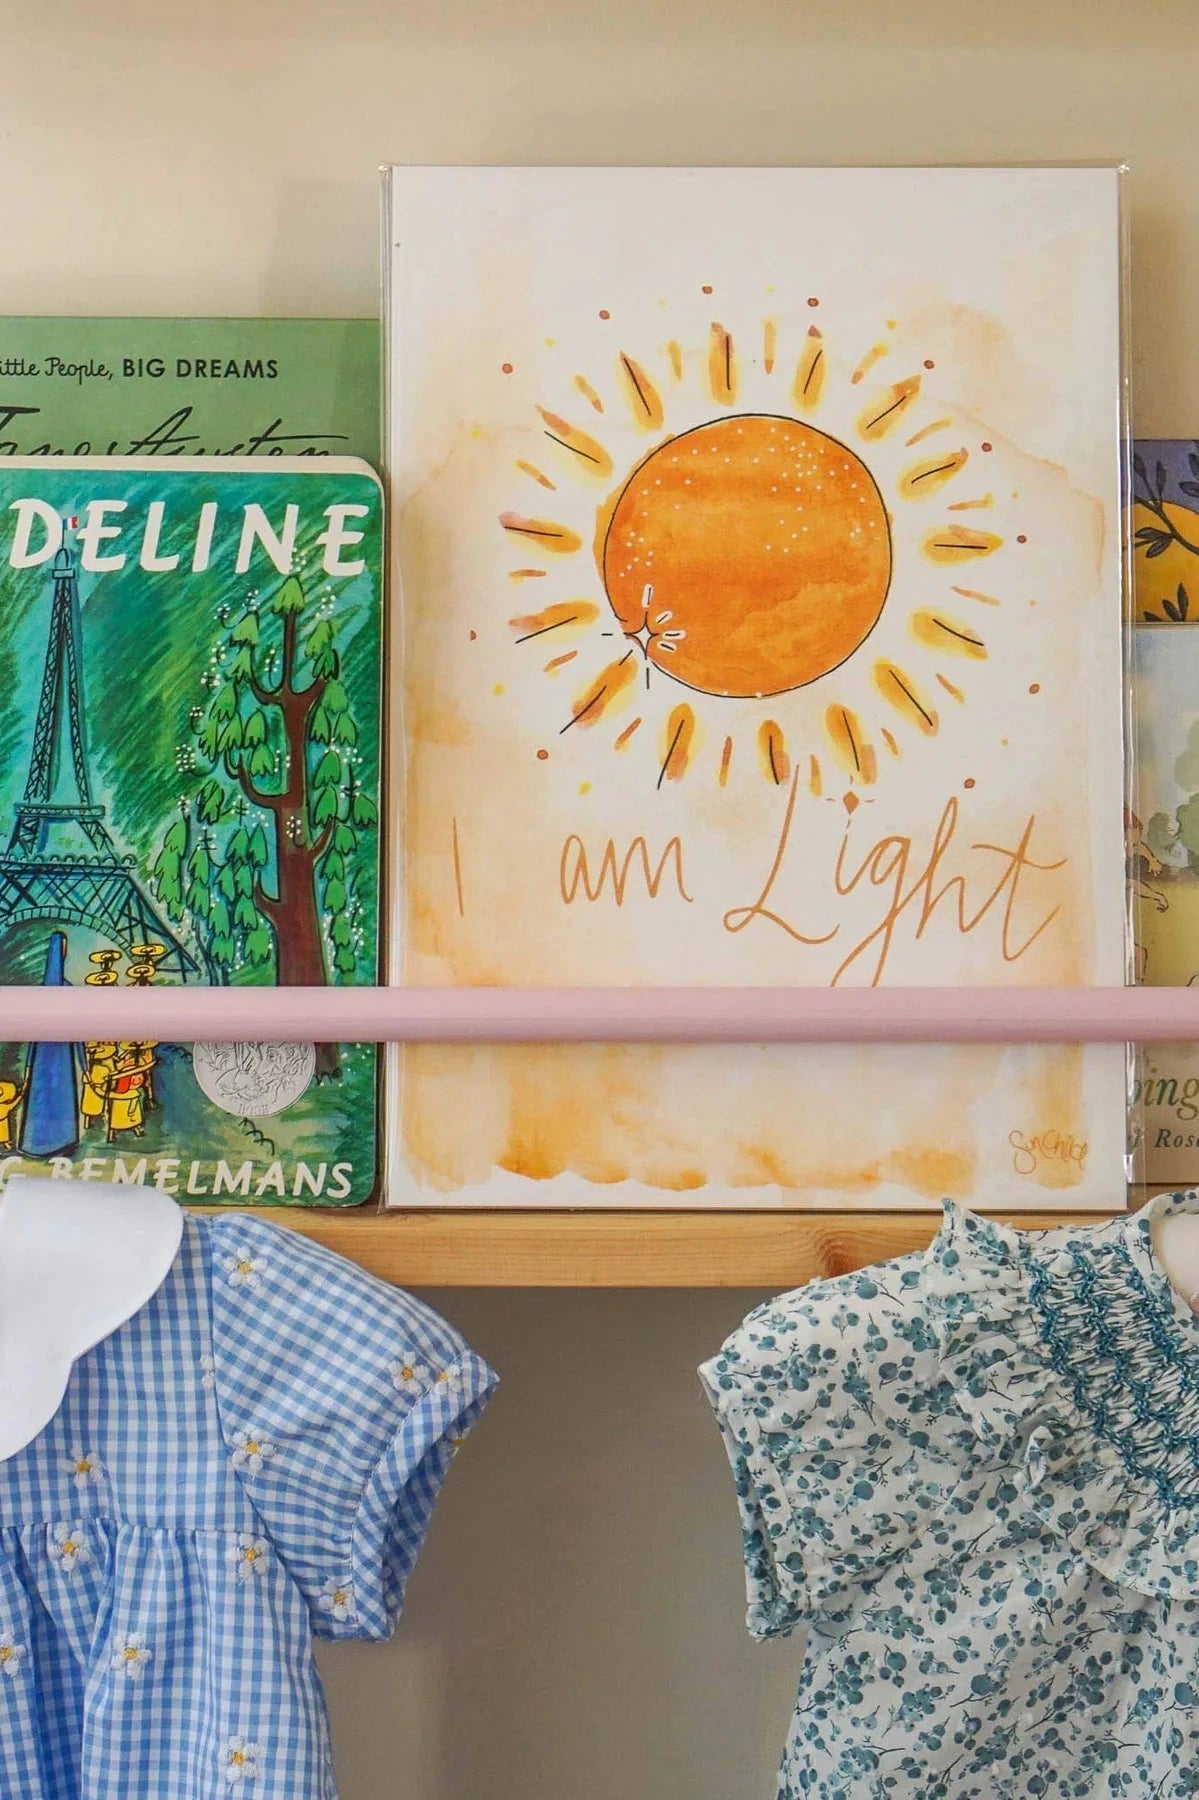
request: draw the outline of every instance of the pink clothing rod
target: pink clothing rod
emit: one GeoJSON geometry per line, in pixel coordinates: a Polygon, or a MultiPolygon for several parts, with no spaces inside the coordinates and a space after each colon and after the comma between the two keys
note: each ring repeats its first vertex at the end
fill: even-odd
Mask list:
{"type": "Polygon", "coordinates": [[[510,1043],[531,1042],[701,1043],[832,1042],[1199,1042],[1199,989],[1004,987],[825,989],[787,987],[623,988],[382,988],[166,987],[152,988],[0,987],[0,1038],[7,1041],[202,1040],[510,1043]]]}

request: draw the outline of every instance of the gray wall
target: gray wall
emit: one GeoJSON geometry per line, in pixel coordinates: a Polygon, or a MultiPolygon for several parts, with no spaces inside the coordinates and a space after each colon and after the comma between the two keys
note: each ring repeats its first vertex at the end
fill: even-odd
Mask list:
{"type": "Polygon", "coordinates": [[[795,1692],[799,1651],[793,1645],[754,1646],[744,1632],[739,1535],[727,1462],[694,1369],[758,1297],[747,1293],[429,1293],[502,1373],[503,1385],[451,1472],[397,1639],[389,1647],[335,1646],[320,1658],[333,1705],[344,1800],[636,1800],[651,1796],[712,1800],[769,1795],[795,1692]]]}

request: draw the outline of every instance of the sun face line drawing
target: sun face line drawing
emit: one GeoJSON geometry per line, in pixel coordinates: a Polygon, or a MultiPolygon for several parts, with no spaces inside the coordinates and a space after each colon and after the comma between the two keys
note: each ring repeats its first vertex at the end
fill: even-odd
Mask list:
{"type": "Polygon", "coordinates": [[[925,367],[875,388],[871,378],[890,346],[876,340],[848,372],[835,360],[823,330],[811,324],[790,358],[777,320],[765,320],[760,349],[744,368],[733,331],[713,322],[702,350],[666,344],[667,378],[658,377],[649,357],[620,350],[612,367],[616,401],[583,373],[572,384],[594,415],[590,428],[538,403],[546,459],[518,458],[516,470],[546,493],[593,492],[591,534],[576,503],[552,518],[505,510],[499,527],[536,562],[508,570],[512,581],[569,580],[577,595],[510,618],[511,641],[537,655],[545,677],[578,679],[559,737],[613,725],[612,749],[644,759],[648,783],[660,790],[703,766],[723,789],[748,746],[765,781],[780,787],[803,776],[812,795],[834,798],[825,770],[830,761],[851,786],[869,789],[879,777],[880,756],[898,763],[907,743],[937,737],[946,699],[964,707],[970,693],[945,668],[986,663],[989,647],[974,613],[1004,605],[1004,595],[944,578],[1003,550],[1006,537],[961,518],[995,508],[993,490],[936,499],[994,446],[947,443],[953,412],[921,421],[925,367]],[[652,441],[622,456],[612,446],[631,429],[652,441]],[[761,404],[764,376],[775,391],[774,405],[761,404]]]}

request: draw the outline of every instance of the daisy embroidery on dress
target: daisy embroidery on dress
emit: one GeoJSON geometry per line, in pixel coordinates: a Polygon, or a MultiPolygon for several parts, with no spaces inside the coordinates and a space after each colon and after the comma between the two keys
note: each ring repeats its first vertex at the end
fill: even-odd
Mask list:
{"type": "Polygon", "coordinates": [[[461,1375],[457,1370],[442,1370],[437,1373],[434,1384],[436,1389],[448,1395],[457,1392],[461,1385],[461,1375]]]}
{"type": "Polygon", "coordinates": [[[146,1646],[144,1637],[139,1634],[130,1634],[119,1640],[112,1658],[112,1665],[115,1670],[122,1672],[129,1681],[140,1680],[147,1663],[151,1660],[152,1653],[146,1646]]]}
{"type": "Polygon", "coordinates": [[[391,1366],[391,1374],[395,1386],[400,1393],[415,1397],[425,1390],[429,1382],[429,1371],[412,1356],[403,1356],[391,1366]]]}
{"type": "Polygon", "coordinates": [[[259,1745],[240,1736],[232,1736],[227,1743],[225,1753],[225,1779],[231,1788],[255,1778],[259,1771],[259,1745]]]}
{"type": "Polygon", "coordinates": [[[330,1579],[325,1584],[318,1598],[318,1605],[320,1610],[330,1615],[338,1622],[345,1622],[355,1616],[353,1589],[350,1581],[340,1582],[330,1579]]]}
{"type": "Polygon", "coordinates": [[[0,1675],[9,1679],[15,1679],[20,1672],[20,1665],[26,1653],[24,1646],[17,1643],[11,1629],[0,1630],[0,1675]]]}
{"type": "Polygon", "coordinates": [[[85,1491],[90,1484],[99,1484],[103,1471],[101,1463],[93,1452],[76,1447],[71,1449],[69,1457],[64,1466],[65,1472],[70,1475],[79,1491],[85,1491]]]}
{"type": "Polygon", "coordinates": [[[81,1523],[77,1521],[73,1524],[59,1524],[53,1527],[50,1553],[63,1574],[69,1575],[73,1573],[80,1562],[87,1560],[89,1552],[81,1523]]]}
{"type": "Polygon", "coordinates": [[[235,1254],[224,1258],[224,1266],[228,1285],[232,1288],[256,1291],[263,1285],[263,1277],[270,1266],[268,1258],[255,1256],[247,1246],[242,1245],[235,1254]]]}
{"type": "Polygon", "coordinates": [[[243,1470],[253,1475],[260,1473],[265,1463],[275,1452],[275,1445],[260,1432],[239,1430],[232,1434],[232,1463],[235,1469],[243,1470]]]}
{"type": "Polygon", "coordinates": [[[265,1572],[269,1548],[268,1539],[244,1533],[239,1536],[237,1545],[231,1553],[239,1580],[249,1583],[255,1575],[261,1575],[265,1572]]]}

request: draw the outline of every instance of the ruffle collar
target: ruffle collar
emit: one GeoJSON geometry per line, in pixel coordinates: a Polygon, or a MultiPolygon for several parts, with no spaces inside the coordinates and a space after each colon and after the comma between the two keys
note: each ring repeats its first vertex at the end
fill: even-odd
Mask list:
{"type": "Polygon", "coordinates": [[[1034,1511],[1101,1575],[1148,1596],[1199,1597],[1199,1322],[1154,1258],[1150,1235],[1152,1220],[1161,1211],[1199,1212],[1199,1192],[1161,1195],[1139,1213],[1096,1225],[1021,1234],[947,1203],[943,1227],[928,1254],[924,1283],[930,1318],[939,1338],[941,1363],[958,1405],[984,1446],[1019,1460],[1021,1492],[1034,1511]]]}

